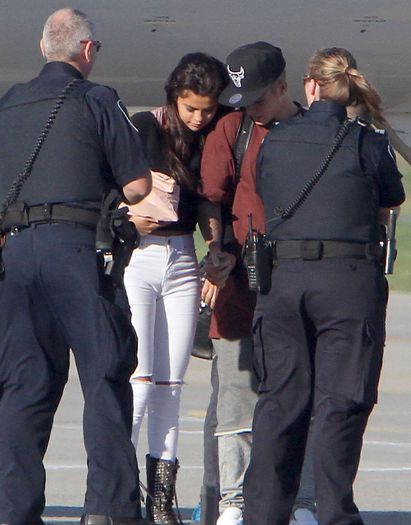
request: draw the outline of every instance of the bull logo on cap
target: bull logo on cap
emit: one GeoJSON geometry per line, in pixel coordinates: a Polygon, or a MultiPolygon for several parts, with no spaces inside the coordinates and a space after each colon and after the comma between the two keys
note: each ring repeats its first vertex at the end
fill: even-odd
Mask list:
{"type": "Polygon", "coordinates": [[[227,70],[230,77],[236,88],[241,88],[241,82],[245,75],[244,69],[242,66],[241,69],[237,72],[231,71],[230,67],[231,66],[227,65],[227,70]]]}

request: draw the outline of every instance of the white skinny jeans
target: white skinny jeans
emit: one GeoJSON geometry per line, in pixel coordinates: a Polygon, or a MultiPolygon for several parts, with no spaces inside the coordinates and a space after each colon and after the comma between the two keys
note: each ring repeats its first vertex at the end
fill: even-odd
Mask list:
{"type": "Polygon", "coordinates": [[[124,279],[132,314],[132,321],[138,336],[138,365],[131,377],[134,406],[132,439],[136,449],[142,420],[147,408],[148,414],[148,439],[150,456],[168,460],[175,460],[178,435],[181,387],[191,353],[198,318],[200,287],[197,262],[192,234],[167,237],[150,235],[142,237],[140,246],[134,251],[124,279]],[[152,383],[138,381],[143,377],[151,377],[152,383]]]}

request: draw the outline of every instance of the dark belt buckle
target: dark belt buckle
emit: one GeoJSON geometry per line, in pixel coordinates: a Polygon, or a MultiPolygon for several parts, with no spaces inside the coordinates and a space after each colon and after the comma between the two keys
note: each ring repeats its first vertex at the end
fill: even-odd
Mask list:
{"type": "Polygon", "coordinates": [[[321,241],[313,240],[306,240],[301,242],[301,258],[304,260],[318,260],[322,258],[323,252],[323,244],[321,241]]]}

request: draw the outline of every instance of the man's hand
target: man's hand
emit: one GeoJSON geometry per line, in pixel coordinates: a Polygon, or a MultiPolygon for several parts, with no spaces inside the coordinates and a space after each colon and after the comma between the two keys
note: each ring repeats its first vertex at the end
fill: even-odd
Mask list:
{"type": "Polygon", "coordinates": [[[219,291],[219,287],[212,283],[207,279],[205,279],[202,285],[201,294],[201,300],[207,304],[211,309],[214,309],[216,301],[219,291]]]}

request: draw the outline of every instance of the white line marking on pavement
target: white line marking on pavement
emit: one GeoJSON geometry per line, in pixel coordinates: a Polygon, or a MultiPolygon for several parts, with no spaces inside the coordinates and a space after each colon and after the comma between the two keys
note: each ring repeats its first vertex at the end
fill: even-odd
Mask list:
{"type": "MultiPolygon", "coordinates": [[[[360,467],[360,472],[411,472],[411,467],[360,467]]],[[[46,464],[45,466],[48,471],[69,470],[83,470],[87,469],[86,464],[46,464]]],[[[203,466],[199,465],[181,465],[179,469],[186,470],[198,470],[203,469],[203,466]]],[[[143,470],[146,468],[142,465],[139,470],[143,470]]]]}
{"type": "MultiPolygon", "coordinates": [[[[85,464],[50,464],[46,463],[45,466],[46,470],[50,471],[67,470],[85,470],[88,466],[85,464]]],[[[182,465],[178,468],[181,470],[198,470],[203,469],[203,466],[195,465],[182,465]]],[[[145,466],[139,465],[139,470],[145,470],[145,466]]]]}
{"type": "MultiPolygon", "coordinates": [[[[82,424],[73,424],[55,423],[53,427],[54,428],[62,429],[67,430],[81,430],[82,428],[82,424]]],[[[184,416],[180,418],[180,422],[197,423],[203,425],[204,423],[204,418],[200,418],[191,416],[184,416]]],[[[198,431],[194,431],[199,433],[203,433],[203,429],[198,431]]],[[[180,432],[195,432],[193,431],[182,431],[180,428],[180,432]]]]}
{"type": "Polygon", "coordinates": [[[56,423],[53,425],[53,429],[57,429],[72,430],[80,430],[82,429],[82,425],[80,424],[62,424],[56,423]]]}
{"type": "Polygon", "coordinates": [[[378,446],[400,447],[411,447],[411,443],[407,442],[398,442],[378,441],[371,441],[365,440],[364,443],[365,445],[378,446]]]}
{"type": "Polygon", "coordinates": [[[371,468],[373,467],[367,468],[361,468],[360,466],[359,471],[364,472],[411,472],[411,467],[381,467],[371,468]]]}
{"type": "Polygon", "coordinates": [[[65,464],[47,464],[46,462],[45,466],[46,470],[52,471],[63,470],[80,470],[85,469],[87,468],[86,464],[75,464],[71,465],[65,464]]]}

